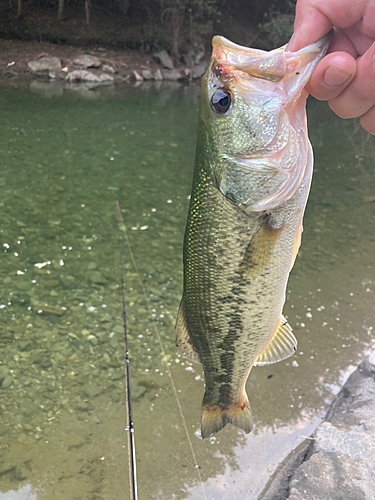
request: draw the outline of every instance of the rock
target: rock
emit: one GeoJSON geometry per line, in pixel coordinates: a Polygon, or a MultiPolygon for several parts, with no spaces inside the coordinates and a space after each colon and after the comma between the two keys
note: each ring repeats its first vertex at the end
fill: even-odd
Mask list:
{"type": "Polygon", "coordinates": [[[17,481],[21,481],[26,480],[29,474],[29,471],[25,465],[23,464],[18,466],[17,466],[14,472],[14,477],[17,481]]]}
{"type": "Polygon", "coordinates": [[[99,341],[94,335],[88,335],[87,337],[87,341],[88,340],[94,345],[98,345],[99,341]]]}
{"type": "Polygon", "coordinates": [[[44,285],[47,288],[54,288],[59,286],[60,285],[60,281],[56,279],[51,279],[53,280],[47,280],[44,285]]]}
{"type": "Polygon", "coordinates": [[[90,55],[84,54],[74,59],[73,64],[84,67],[85,68],[89,68],[93,67],[94,68],[98,68],[101,66],[101,62],[99,58],[90,55]]]}
{"type": "Polygon", "coordinates": [[[111,380],[119,380],[125,377],[125,374],[123,370],[114,370],[112,374],[111,375],[111,380]]]}
{"type": "Polygon", "coordinates": [[[194,65],[194,54],[190,53],[188,54],[183,54],[182,57],[182,62],[187,66],[190,68],[191,67],[194,65]]]}
{"type": "Polygon", "coordinates": [[[170,69],[164,69],[162,70],[163,78],[166,80],[176,81],[180,79],[185,78],[185,76],[181,74],[178,70],[174,69],[168,70],[170,69]]]}
{"type": "Polygon", "coordinates": [[[46,314],[50,314],[58,316],[62,316],[65,312],[66,309],[56,306],[44,304],[45,305],[37,305],[32,308],[38,312],[40,312],[46,314]]]}
{"type": "Polygon", "coordinates": [[[43,57],[39,59],[34,61],[28,61],[28,65],[32,72],[46,71],[53,72],[60,72],[62,69],[60,58],[56,57],[43,57]]]}
{"type": "Polygon", "coordinates": [[[365,203],[370,203],[375,202],[375,196],[365,196],[362,198],[362,202],[365,203]]]}
{"type": "Polygon", "coordinates": [[[139,399],[143,396],[144,396],[147,390],[146,387],[142,386],[135,385],[131,390],[131,394],[132,398],[134,401],[139,399]]]}
{"type": "Polygon", "coordinates": [[[98,266],[96,262],[90,262],[87,267],[88,270],[93,270],[97,269],[98,266]]]}
{"type": "MultiPolygon", "coordinates": [[[[0,424],[0,437],[3,436],[7,435],[9,432],[9,426],[5,424],[0,424]]],[[[1,467],[0,469],[0,477],[1,475],[1,467]]]]}
{"type": "Polygon", "coordinates": [[[101,82],[104,83],[113,83],[114,81],[114,77],[111,75],[104,73],[100,73],[98,77],[101,82]]]}
{"type": "Polygon", "coordinates": [[[114,67],[108,64],[104,64],[101,69],[105,72],[112,73],[112,74],[116,73],[116,71],[114,67]]]}
{"type": "Polygon", "coordinates": [[[106,322],[110,322],[113,318],[111,314],[107,313],[100,319],[100,322],[104,323],[106,322]]]}
{"type": "Polygon", "coordinates": [[[192,78],[195,79],[201,79],[204,74],[208,65],[206,61],[202,61],[199,65],[194,66],[192,70],[192,78]]]}
{"type": "Polygon", "coordinates": [[[30,282],[22,281],[24,282],[20,282],[16,283],[16,288],[21,291],[25,291],[23,292],[29,291],[32,287],[32,283],[30,282]]]}
{"type": "Polygon", "coordinates": [[[143,78],[143,79],[148,80],[150,80],[154,78],[153,73],[152,75],[151,71],[145,69],[143,70],[142,70],[141,74],[143,78]]]}
{"type": "Polygon", "coordinates": [[[301,459],[291,472],[281,465],[276,475],[268,485],[260,497],[263,500],[299,500],[303,499],[314,500],[363,500],[375,498],[375,422],[375,359],[371,356],[362,362],[356,371],[351,375],[327,413],[326,419],[317,429],[310,442],[308,452],[301,455],[301,459]],[[279,485],[283,477],[289,483],[287,488],[274,488],[272,484],[279,485]]]}
{"type": "Polygon", "coordinates": [[[0,365],[0,384],[4,380],[9,373],[10,370],[9,369],[6,365],[0,365]]]}
{"type": "Polygon", "coordinates": [[[159,69],[157,69],[153,76],[156,81],[162,81],[163,79],[163,74],[161,70],[159,69]]]}
{"type": "Polygon", "coordinates": [[[82,447],[86,442],[84,438],[80,436],[75,435],[72,435],[68,436],[64,436],[64,444],[68,447],[68,451],[82,447]]]}
{"type": "Polygon", "coordinates": [[[79,400],[75,407],[76,409],[77,410],[83,412],[89,412],[90,410],[90,408],[87,402],[82,400],[79,400]]]}
{"type": "Polygon", "coordinates": [[[66,79],[70,82],[81,81],[96,82],[100,82],[100,79],[94,74],[88,71],[84,70],[75,70],[67,74],[66,79]]]}
{"type": "Polygon", "coordinates": [[[159,61],[160,63],[163,67],[171,70],[174,69],[174,65],[172,60],[168,53],[164,50],[154,54],[154,57],[158,63],[159,61]]]}
{"type": "Polygon", "coordinates": [[[1,386],[3,390],[6,390],[11,387],[14,381],[13,377],[11,375],[7,375],[9,376],[6,376],[2,383],[2,386],[1,386]]]}
{"type": "Polygon", "coordinates": [[[107,283],[107,281],[102,275],[99,271],[94,271],[89,274],[89,278],[91,282],[91,283],[101,285],[103,285],[107,283]]]}
{"type": "Polygon", "coordinates": [[[85,393],[88,398],[92,399],[96,397],[101,394],[104,390],[103,388],[99,387],[96,385],[90,384],[88,384],[84,386],[84,391],[85,393]]]}
{"type": "Polygon", "coordinates": [[[132,73],[134,76],[136,81],[141,81],[139,82],[143,81],[143,77],[139,74],[137,70],[133,70],[132,73]]]}

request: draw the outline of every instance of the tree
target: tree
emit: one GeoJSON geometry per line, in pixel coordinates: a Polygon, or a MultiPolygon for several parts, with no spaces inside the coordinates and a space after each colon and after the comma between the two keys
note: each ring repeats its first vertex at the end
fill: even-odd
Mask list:
{"type": "Polygon", "coordinates": [[[90,15],[90,0],[85,0],[85,10],[86,24],[89,25],[90,15]]]}
{"type": "Polygon", "coordinates": [[[58,0],[58,7],[57,20],[60,21],[62,20],[63,14],[64,4],[64,0],[58,0]]]}

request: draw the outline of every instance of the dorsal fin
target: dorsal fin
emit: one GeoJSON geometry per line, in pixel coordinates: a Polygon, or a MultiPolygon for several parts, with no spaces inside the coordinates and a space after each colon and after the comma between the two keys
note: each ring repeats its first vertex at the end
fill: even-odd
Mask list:
{"type": "Polygon", "coordinates": [[[188,331],[185,315],[185,311],[184,302],[182,298],[178,312],[177,317],[175,328],[176,337],[175,340],[176,347],[183,356],[188,358],[192,361],[197,363],[201,363],[199,354],[193,345],[188,331]]]}
{"type": "Polygon", "coordinates": [[[282,316],[274,335],[269,343],[262,353],[258,356],[253,366],[260,366],[269,365],[283,360],[293,355],[297,348],[297,341],[290,326],[284,316],[282,316]]]}

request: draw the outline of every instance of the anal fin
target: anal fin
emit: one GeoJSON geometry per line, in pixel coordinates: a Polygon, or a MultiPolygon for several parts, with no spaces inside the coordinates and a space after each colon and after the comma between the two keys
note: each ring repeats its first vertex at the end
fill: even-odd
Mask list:
{"type": "Polygon", "coordinates": [[[183,356],[188,358],[192,361],[197,363],[201,362],[199,354],[193,345],[188,331],[185,314],[184,302],[182,298],[178,312],[177,317],[175,328],[176,337],[175,340],[176,347],[183,356]]]}
{"type": "Polygon", "coordinates": [[[284,316],[282,316],[274,335],[269,343],[262,353],[258,356],[253,366],[261,366],[273,364],[288,358],[294,354],[297,348],[297,341],[293,333],[291,327],[286,320],[284,316]]]}

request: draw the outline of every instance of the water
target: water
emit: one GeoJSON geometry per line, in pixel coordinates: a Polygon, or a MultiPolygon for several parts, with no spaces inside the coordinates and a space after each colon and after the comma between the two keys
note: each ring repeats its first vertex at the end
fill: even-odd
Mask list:
{"type": "Polygon", "coordinates": [[[0,203],[1,215],[0,238],[0,381],[0,499],[129,499],[124,381],[120,263],[115,203],[119,199],[131,246],[152,311],[151,318],[129,255],[125,250],[126,288],[140,499],[256,499],[280,461],[316,427],[337,391],[365,353],[374,348],[373,326],[375,322],[374,299],[375,202],[368,201],[375,196],[375,140],[363,132],[353,120],[345,122],[335,117],[324,103],[309,103],[310,136],[315,149],[316,167],[305,219],[302,247],[289,281],[285,311],[300,343],[296,356],[282,363],[253,370],[247,388],[255,420],[255,431],[247,436],[230,426],[206,443],[197,437],[203,388],[201,368],[179,357],[175,351],[173,327],[182,287],[182,245],[193,167],[199,97],[199,87],[171,86],[94,91],[78,87],[79,92],[35,84],[18,88],[3,84],[0,91],[0,203]],[[172,373],[203,484],[199,480],[165,364],[172,373]],[[155,335],[156,323],[164,351],[155,335]]]}

